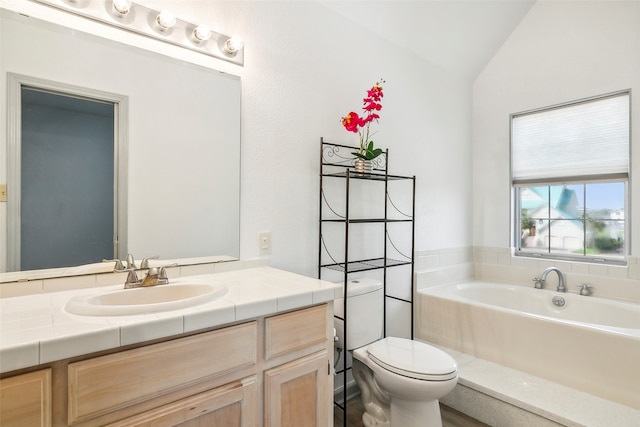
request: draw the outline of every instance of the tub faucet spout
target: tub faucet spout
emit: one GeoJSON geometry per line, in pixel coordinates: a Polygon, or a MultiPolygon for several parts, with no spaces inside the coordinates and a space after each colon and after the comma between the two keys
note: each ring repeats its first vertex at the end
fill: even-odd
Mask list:
{"type": "Polygon", "coordinates": [[[545,282],[547,276],[551,271],[555,271],[556,272],[558,277],[558,281],[557,292],[565,292],[566,290],[565,286],[564,285],[564,277],[561,271],[556,267],[549,267],[543,271],[542,275],[539,280],[543,283],[545,282]]]}

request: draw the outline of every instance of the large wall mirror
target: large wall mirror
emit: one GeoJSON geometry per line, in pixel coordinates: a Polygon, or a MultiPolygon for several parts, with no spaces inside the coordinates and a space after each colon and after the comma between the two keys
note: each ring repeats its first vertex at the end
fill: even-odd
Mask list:
{"type": "MultiPolygon", "coordinates": [[[[27,114],[21,98],[33,98],[24,89],[56,95],[60,92],[91,99],[91,94],[108,94],[109,101],[116,100],[116,114],[111,116],[113,144],[99,155],[107,158],[113,152],[110,165],[114,172],[114,189],[106,197],[116,201],[113,205],[106,204],[104,209],[115,209],[112,215],[106,215],[118,225],[113,255],[122,258],[129,252],[139,259],[156,255],[165,260],[214,256],[230,259],[239,258],[240,124],[241,82],[237,77],[43,21],[0,8],[1,96],[3,105],[0,110],[0,159],[3,163],[0,184],[7,183],[8,202],[0,202],[0,283],[6,274],[30,265],[30,253],[22,251],[20,263],[12,259],[10,240],[20,239],[14,219],[22,213],[15,205],[21,192],[19,162],[21,158],[21,116],[27,114]]],[[[64,218],[66,202],[44,213],[50,224],[38,230],[36,236],[43,244],[52,241],[58,219],[64,218]]],[[[51,103],[43,107],[34,103],[33,110],[40,108],[39,115],[59,124],[55,116],[71,115],[86,125],[90,120],[80,118],[70,109],[53,112],[51,103]]],[[[63,197],[53,193],[57,185],[52,182],[49,191],[46,185],[38,191],[51,193],[38,209],[46,211],[63,197]]],[[[68,147],[67,162],[85,162],[89,160],[68,147]]],[[[51,144],[66,137],[48,135],[45,130],[42,144],[51,144]]],[[[67,267],[92,261],[79,259],[48,267],[67,267]]],[[[84,186],[87,199],[100,189],[96,186],[84,186]]],[[[70,237],[84,231],[78,228],[65,231],[70,237]]],[[[90,129],[79,141],[95,139],[90,129]]],[[[70,182],[87,180],[73,176],[70,182]]]]}

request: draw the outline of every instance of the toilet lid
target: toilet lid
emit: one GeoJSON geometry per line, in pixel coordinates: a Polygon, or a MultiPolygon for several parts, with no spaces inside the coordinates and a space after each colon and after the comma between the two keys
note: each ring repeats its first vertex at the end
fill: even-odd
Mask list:
{"type": "Polygon", "coordinates": [[[443,351],[427,344],[402,338],[388,337],[367,346],[367,352],[372,361],[388,370],[407,377],[424,380],[435,381],[445,381],[457,377],[457,367],[454,359],[443,351]]]}

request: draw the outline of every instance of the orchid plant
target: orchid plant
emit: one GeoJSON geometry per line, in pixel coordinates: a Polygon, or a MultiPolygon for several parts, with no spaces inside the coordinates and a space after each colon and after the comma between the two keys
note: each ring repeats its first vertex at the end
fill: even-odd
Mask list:
{"type": "Polygon", "coordinates": [[[378,113],[382,108],[381,102],[383,95],[383,88],[380,83],[385,81],[381,80],[375,83],[373,87],[367,91],[367,95],[363,100],[363,117],[352,111],[340,120],[347,131],[358,133],[360,141],[359,151],[351,153],[360,159],[371,160],[382,154],[383,150],[379,148],[374,148],[374,141],[369,137],[373,135],[370,132],[370,123],[375,120],[377,122],[380,117],[378,113]]]}

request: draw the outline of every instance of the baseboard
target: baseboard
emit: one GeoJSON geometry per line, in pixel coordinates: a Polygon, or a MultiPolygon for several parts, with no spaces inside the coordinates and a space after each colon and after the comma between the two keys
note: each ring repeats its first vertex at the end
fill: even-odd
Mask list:
{"type": "MultiPolygon", "coordinates": [[[[347,401],[354,397],[358,396],[360,394],[360,390],[355,381],[355,380],[351,379],[351,380],[347,382],[347,401]]],[[[339,404],[344,405],[345,400],[344,399],[344,387],[341,385],[334,388],[334,402],[339,404]]]]}

